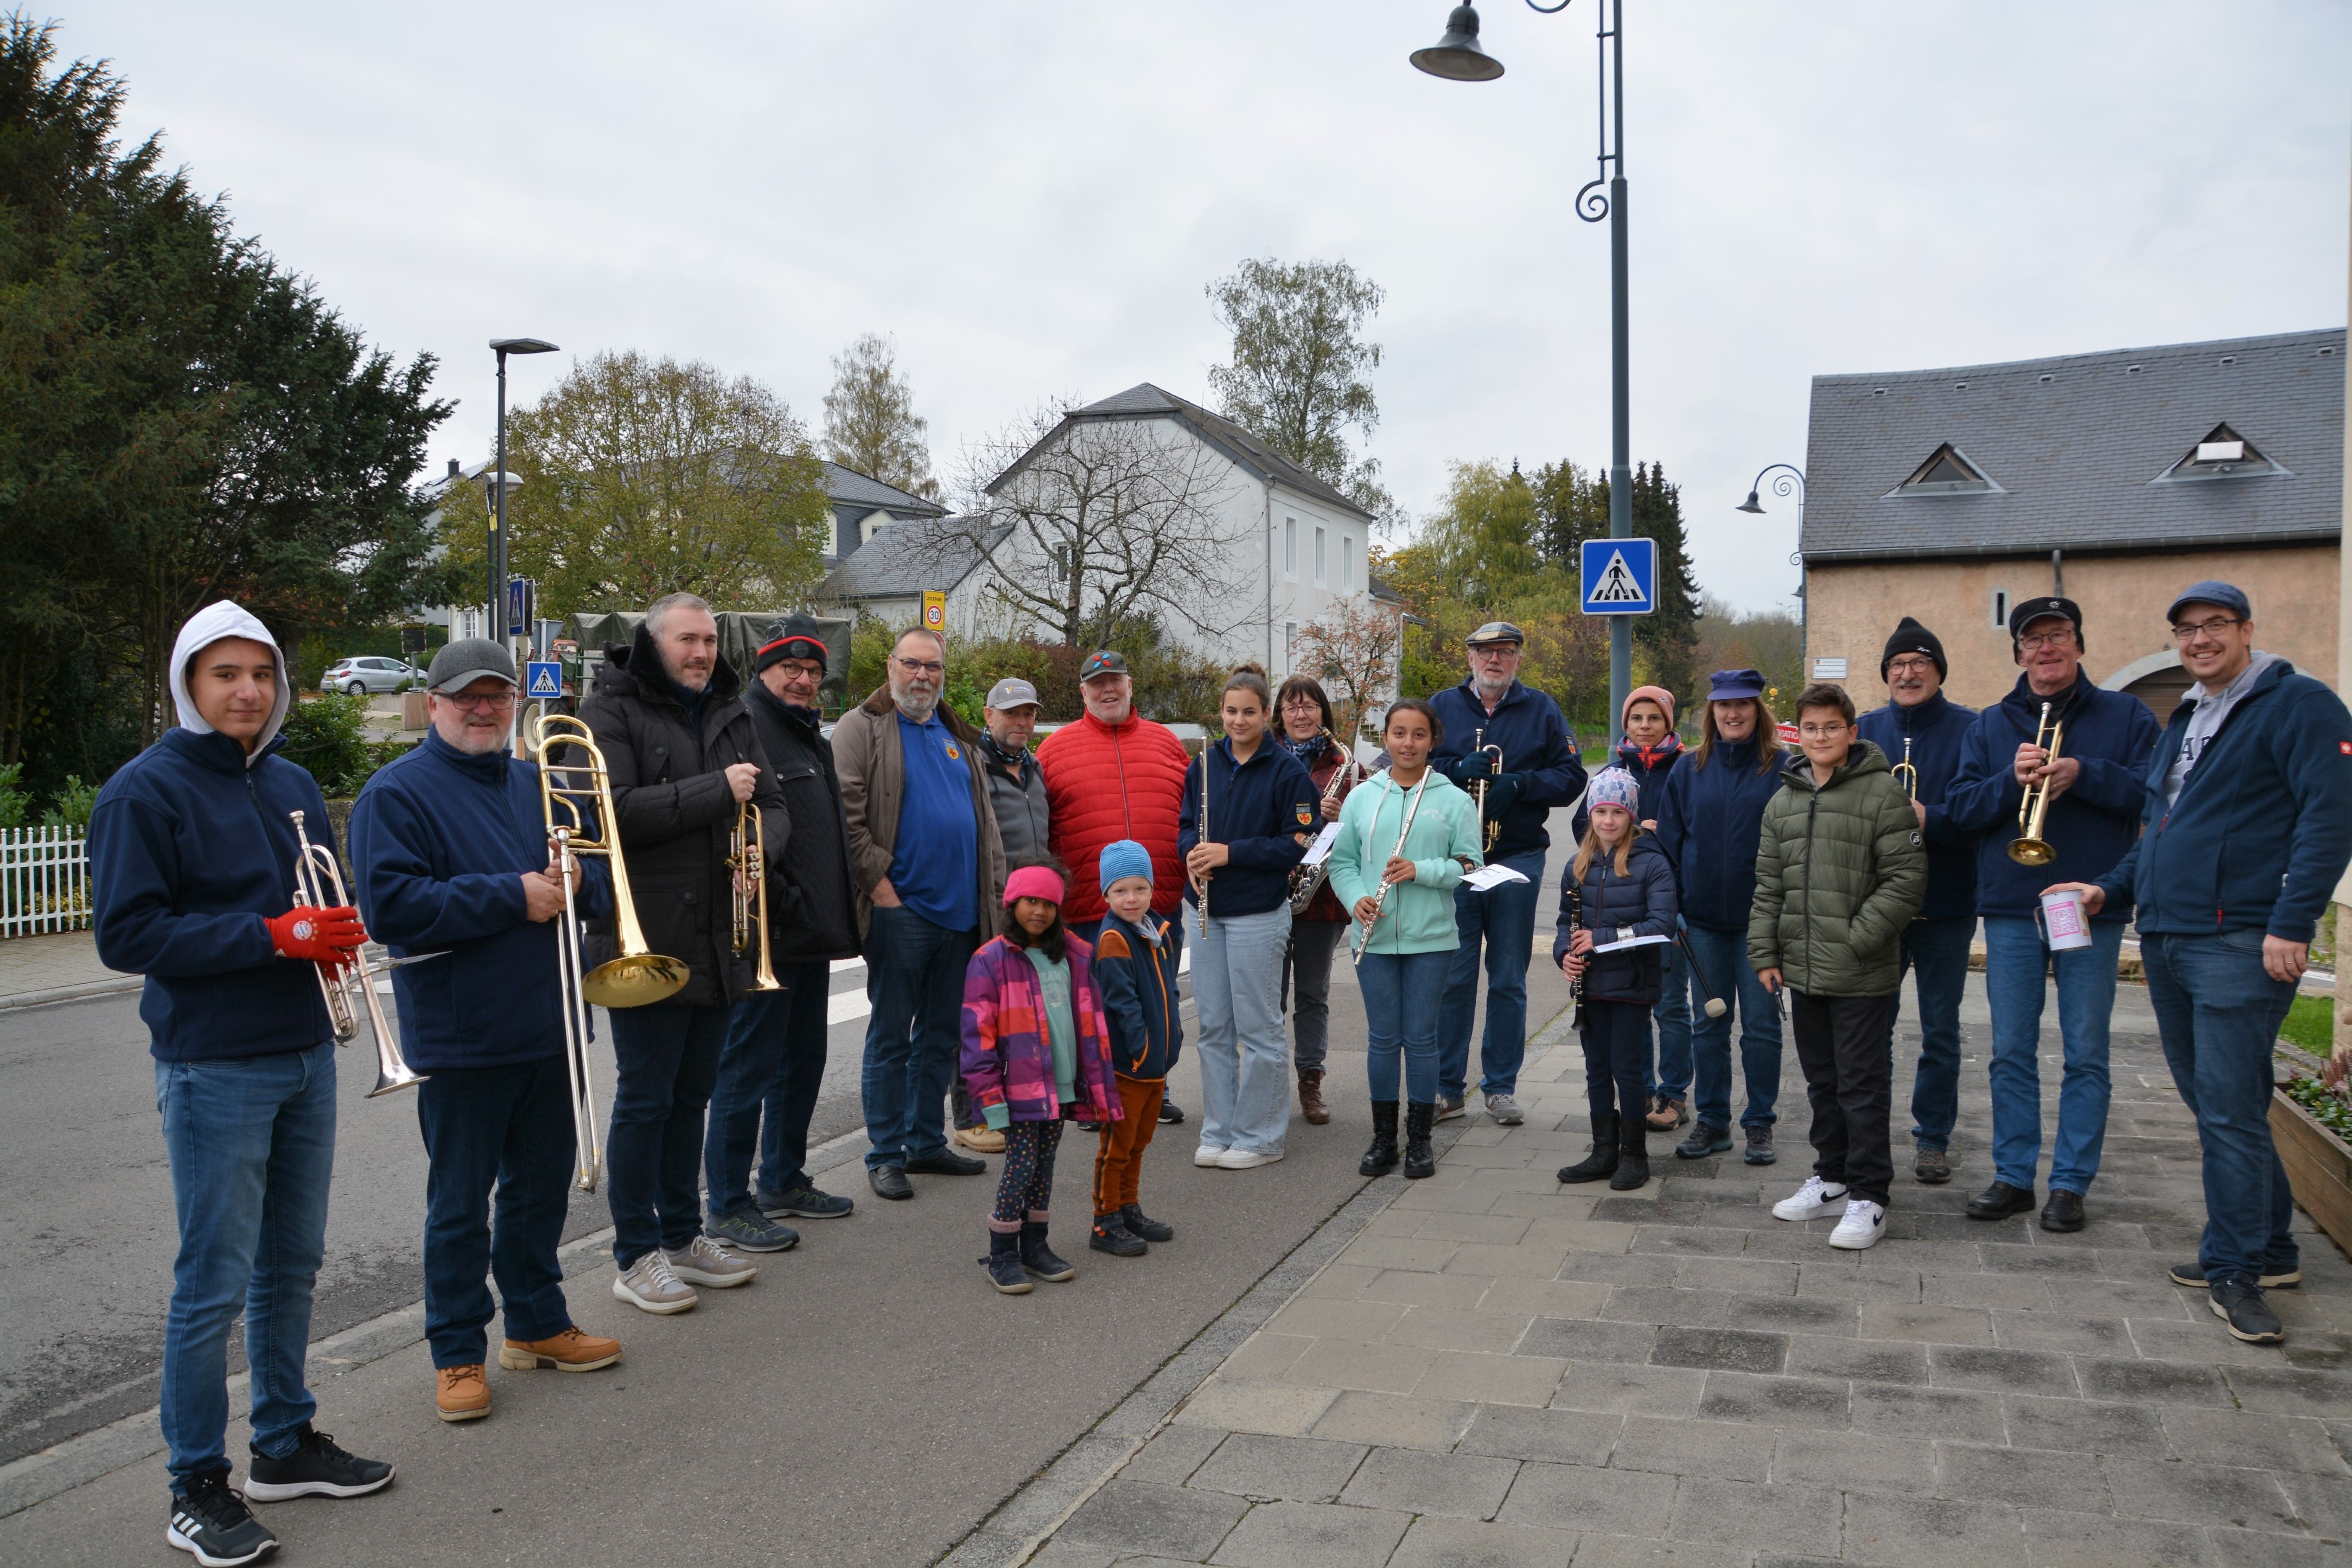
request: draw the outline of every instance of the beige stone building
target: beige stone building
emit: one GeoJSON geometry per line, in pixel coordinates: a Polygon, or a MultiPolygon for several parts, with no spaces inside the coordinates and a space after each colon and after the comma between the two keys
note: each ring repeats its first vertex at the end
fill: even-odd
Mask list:
{"type": "Polygon", "coordinates": [[[2016,600],[2059,590],[2083,605],[2088,672],[2103,685],[2140,694],[2164,719],[2186,686],[2163,614],[2179,588],[2210,576],[2238,584],[2252,598],[2261,647],[2331,682],[2338,678],[2346,437],[2344,329],[1940,370],[1814,378],[1801,551],[1805,570],[1807,670],[1816,678],[1843,680],[1864,708],[1884,700],[1877,665],[1885,640],[1903,616],[1914,616],[1941,637],[1950,664],[1948,694],[1974,708],[1997,700],[2018,679],[2005,622],[2016,600]]]}

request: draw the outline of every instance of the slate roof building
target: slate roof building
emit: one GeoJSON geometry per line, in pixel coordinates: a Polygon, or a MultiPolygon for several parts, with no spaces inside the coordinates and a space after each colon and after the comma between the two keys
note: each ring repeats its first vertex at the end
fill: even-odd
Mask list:
{"type": "Polygon", "coordinates": [[[1974,707],[1998,700],[2017,679],[2005,622],[2016,600],[2059,590],[2083,605],[2087,669],[2103,686],[2137,692],[2165,718],[2187,686],[2163,615],[2175,591],[2199,579],[2221,578],[2245,588],[2254,604],[2260,645],[2326,680],[2336,679],[2344,483],[2346,330],[2336,329],[1929,371],[1816,376],[1812,387],[1802,532],[1808,670],[1876,700],[1882,645],[1903,615],[1915,616],[1941,637],[1950,663],[1948,694],[1974,707]]]}
{"type": "Polygon", "coordinates": [[[896,488],[831,460],[824,460],[824,486],[830,505],[833,533],[827,554],[830,561],[846,560],[885,527],[894,522],[944,517],[947,507],[896,488]]]}

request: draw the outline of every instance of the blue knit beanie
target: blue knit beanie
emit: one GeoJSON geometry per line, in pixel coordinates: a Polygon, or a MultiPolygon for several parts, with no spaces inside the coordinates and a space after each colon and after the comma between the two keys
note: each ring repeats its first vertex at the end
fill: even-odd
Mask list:
{"type": "Polygon", "coordinates": [[[1586,798],[1587,810],[1601,805],[1612,805],[1638,814],[1640,800],[1640,784],[1632,773],[1624,769],[1613,766],[1601,769],[1591,776],[1586,798]]]}
{"type": "Polygon", "coordinates": [[[1098,861],[1101,889],[1106,894],[1116,881],[1129,877],[1141,877],[1148,882],[1152,879],[1152,864],[1149,850],[1139,842],[1131,839],[1122,839],[1106,846],[1101,852],[1098,861]]]}

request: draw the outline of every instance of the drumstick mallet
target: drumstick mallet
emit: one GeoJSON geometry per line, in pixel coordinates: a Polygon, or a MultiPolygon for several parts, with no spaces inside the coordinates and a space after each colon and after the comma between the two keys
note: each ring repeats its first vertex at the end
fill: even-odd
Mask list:
{"type": "Polygon", "coordinates": [[[1689,964],[1692,976],[1705,998],[1704,1012],[1708,1018],[1718,1018],[1724,1016],[1727,1009],[1726,1004],[1710,991],[1682,931],[1678,929],[1675,936],[1675,943],[1682,952],[1689,964]]]}

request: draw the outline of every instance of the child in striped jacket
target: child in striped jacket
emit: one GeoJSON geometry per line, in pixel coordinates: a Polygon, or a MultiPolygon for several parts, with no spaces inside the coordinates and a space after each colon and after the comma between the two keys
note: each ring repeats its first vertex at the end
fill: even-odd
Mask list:
{"type": "Polygon", "coordinates": [[[1076,1271],[1047,1246],[1047,1222],[1055,1154],[1065,1120],[1110,1123],[1124,1116],[1087,944],[1066,931],[1060,915],[1066,884],[1053,869],[1040,866],[1017,869],[1007,880],[1003,899],[1012,915],[1005,933],[982,945],[968,966],[962,1011],[961,1069],[973,1103],[990,1127],[1007,1135],[1003,1167],[990,1225],[990,1253],[982,1261],[996,1289],[1011,1295],[1031,1291],[1030,1275],[1055,1282],[1070,1280],[1076,1271]]]}

